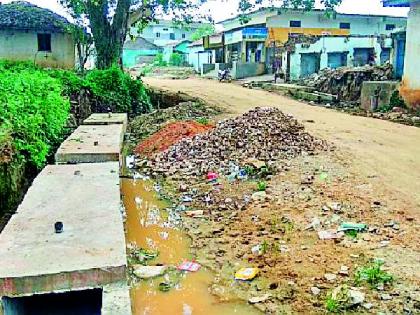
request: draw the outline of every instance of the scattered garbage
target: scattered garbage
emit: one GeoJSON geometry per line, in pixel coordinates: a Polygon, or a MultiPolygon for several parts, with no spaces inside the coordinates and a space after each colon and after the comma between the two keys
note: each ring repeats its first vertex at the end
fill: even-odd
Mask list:
{"type": "Polygon", "coordinates": [[[196,218],[201,217],[204,215],[204,210],[196,210],[192,211],[186,211],[185,214],[190,217],[196,218]]]}
{"type": "Polygon", "coordinates": [[[133,273],[139,278],[144,279],[148,279],[157,277],[163,275],[167,269],[167,266],[152,266],[134,265],[133,268],[133,273]]]}
{"type": "Polygon", "coordinates": [[[345,222],[340,225],[339,231],[351,231],[362,232],[366,231],[368,227],[366,224],[360,223],[353,223],[345,222]]]}
{"type": "Polygon", "coordinates": [[[177,267],[177,269],[183,271],[194,272],[198,271],[201,267],[202,266],[198,263],[190,261],[186,261],[177,267]]]}
{"type": "Polygon", "coordinates": [[[269,294],[265,294],[261,296],[252,297],[248,299],[248,302],[251,304],[255,304],[264,302],[271,298],[271,295],[269,294]]]}
{"type": "Polygon", "coordinates": [[[159,283],[158,287],[161,292],[169,292],[171,288],[171,284],[167,282],[163,282],[159,283]]]}
{"type": "Polygon", "coordinates": [[[324,240],[331,240],[343,238],[344,234],[343,232],[339,232],[335,230],[324,230],[318,232],[319,239],[324,240]]]}
{"type": "Polygon", "coordinates": [[[235,274],[235,279],[238,280],[243,280],[245,281],[254,279],[258,274],[259,273],[259,269],[257,268],[240,268],[235,274]]]}

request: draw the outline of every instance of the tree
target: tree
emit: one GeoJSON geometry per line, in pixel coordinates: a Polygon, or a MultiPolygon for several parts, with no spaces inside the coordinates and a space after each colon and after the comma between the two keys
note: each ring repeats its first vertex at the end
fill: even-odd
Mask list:
{"type": "Polygon", "coordinates": [[[215,29],[214,25],[210,24],[206,24],[199,28],[192,34],[191,39],[194,41],[198,40],[205,36],[212,35],[215,33],[215,29]]]}
{"type": "MultiPolygon", "coordinates": [[[[188,24],[198,17],[196,12],[200,12],[199,7],[202,3],[209,0],[60,0],[60,3],[67,9],[74,19],[80,22],[87,21],[87,26],[90,28],[96,52],[96,66],[100,69],[105,69],[117,63],[121,65],[123,47],[130,26],[137,22],[143,27],[155,20],[155,14],[158,12],[167,14],[171,13],[174,19],[188,24]]],[[[309,9],[313,8],[315,4],[315,0],[283,0],[281,5],[285,7],[303,9],[309,9]]],[[[263,4],[264,0],[240,0],[239,7],[242,16],[259,6],[263,4]]],[[[333,9],[342,0],[320,0],[328,10],[333,9]]],[[[271,0],[270,3],[276,2],[271,0]]]]}

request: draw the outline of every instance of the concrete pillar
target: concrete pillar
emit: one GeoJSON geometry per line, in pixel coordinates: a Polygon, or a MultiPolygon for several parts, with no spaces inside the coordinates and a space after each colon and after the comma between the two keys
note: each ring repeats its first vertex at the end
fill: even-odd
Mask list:
{"type": "Polygon", "coordinates": [[[324,69],[328,67],[328,53],[324,50],[322,50],[320,56],[320,70],[324,69]]]}
{"type": "Polygon", "coordinates": [[[403,81],[400,91],[401,94],[409,105],[414,108],[420,107],[420,73],[417,64],[419,62],[420,50],[420,33],[418,30],[420,23],[420,1],[413,1],[409,12],[407,26],[407,36],[405,57],[405,61],[403,81]]]}

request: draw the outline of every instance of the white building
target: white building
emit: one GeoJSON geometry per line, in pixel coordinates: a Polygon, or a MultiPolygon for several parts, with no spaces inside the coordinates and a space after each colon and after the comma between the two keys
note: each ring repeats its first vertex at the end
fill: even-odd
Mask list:
{"type": "Polygon", "coordinates": [[[323,10],[314,10],[307,12],[268,8],[259,10],[248,15],[249,22],[243,25],[239,17],[226,20],[221,23],[225,32],[225,58],[228,63],[235,61],[246,63],[265,63],[267,70],[271,69],[272,64],[279,63],[290,79],[294,80],[310,74],[326,67],[334,67],[352,65],[361,65],[369,63],[382,64],[390,59],[392,43],[391,34],[394,29],[406,26],[406,18],[401,17],[351,14],[335,14],[329,18],[323,10]]]}
{"type": "Polygon", "coordinates": [[[175,23],[171,20],[161,20],[147,25],[144,29],[140,31],[138,27],[134,26],[130,28],[130,35],[137,37],[142,37],[156,45],[162,47],[166,46],[170,42],[176,42],[188,40],[192,40],[192,35],[200,28],[206,25],[205,23],[193,23],[186,25],[180,25],[175,23]]]}
{"type": "Polygon", "coordinates": [[[384,6],[395,7],[411,7],[408,16],[408,21],[406,31],[406,42],[404,66],[403,81],[400,89],[400,93],[406,101],[409,104],[414,108],[420,108],[420,73],[417,68],[419,63],[420,49],[420,33],[418,29],[420,24],[420,0],[383,0],[384,6]]]}

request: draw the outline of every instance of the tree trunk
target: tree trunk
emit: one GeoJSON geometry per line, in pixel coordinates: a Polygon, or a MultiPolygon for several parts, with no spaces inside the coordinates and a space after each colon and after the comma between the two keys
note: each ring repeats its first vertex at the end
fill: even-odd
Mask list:
{"type": "Polygon", "coordinates": [[[105,69],[110,67],[115,64],[122,66],[122,56],[123,48],[128,28],[128,18],[131,0],[119,0],[112,20],[108,17],[109,9],[107,0],[98,0],[97,2],[89,1],[87,3],[87,12],[89,16],[91,29],[93,35],[96,52],[96,65],[98,69],[105,69]]]}

